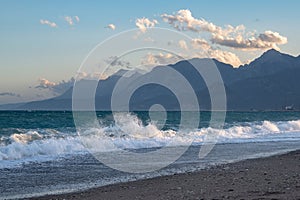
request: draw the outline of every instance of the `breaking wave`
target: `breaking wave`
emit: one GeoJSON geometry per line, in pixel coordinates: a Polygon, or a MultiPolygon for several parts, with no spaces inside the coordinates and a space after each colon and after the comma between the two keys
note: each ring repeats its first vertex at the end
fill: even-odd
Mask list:
{"type": "Polygon", "coordinates": [[[28,159],[38,160],[41,158],[51,158],[65,155],[87,153],[87,151],[83,143],[89,147],[93,152],[108,152],[113,150],[108,148],[108,142],[113,142],[118,148],[125,149],[134,149],[164,147],[171,139],[176,141],[175,145],[181,145],[190,144],[191,139],[194,145],[202,145],[205,135],[212,134],[217,137],[218,143],[237,143],[250,142],[273,141],[300,140],[300,120],[272,122],[272,121],[251,122],[240,124],[233,124],[224,129],[216,129],[209,127],[187,132],[183,131],[167,130],[160,130],[153,124],[143,125],[141,121],[135,116],[119,115],[118,123],[98,129],[92,128],[86,131],[82,136],[78,136],[75,132],[65,132],[52,129],[42,130],[28,130],[24,129],[22,133],[15,133],[8,136],[2,136],[0,139],[0,161],[14,161],[28,159]]]}

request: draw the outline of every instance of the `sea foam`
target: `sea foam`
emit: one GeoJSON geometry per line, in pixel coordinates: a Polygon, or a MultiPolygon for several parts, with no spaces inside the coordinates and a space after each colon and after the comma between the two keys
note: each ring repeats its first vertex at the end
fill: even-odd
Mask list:
{"type": "Polygon", "coordinates": [[[15,133],[5,138],[1,137],[0,152],[0,160],[15,160],[32,159],[37,160],[40,158],[53,158],[59,156],[74,154],[85,153],[89,151],[96,152],[105,152],[114,151],[108,144],[112,142],[117,148],[124,149],[134,149],[164,147],[172,140],[174,145],[189,145],[192,140],[192,145],[201,145],[205,140],[205,136],[209,134],[215,137],[217,143],[236,143],[251,142],[274,141],[300,140],[300,120],[272,122],[273,121],[250,122],[242,124],[236,124],[229,126],[225,129],[216,129],[209,127],[198,129],[191,131],[160,130],[153,124],[143,125],[141,121],[135,116],[121,115],[116,116],[118,123],[113,125],[100,128],[91,128],[87,130],[80,136],[76,133],[62,132],[55,130],[23,130],[23,133],[15,133]]]}

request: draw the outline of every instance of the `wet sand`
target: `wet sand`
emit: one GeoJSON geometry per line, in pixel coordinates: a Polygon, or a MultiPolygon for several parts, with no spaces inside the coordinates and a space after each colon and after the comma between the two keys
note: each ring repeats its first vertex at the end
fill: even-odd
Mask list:
{"type": "Polygon", "coordinates": [[[150,199],[148,200],[159,199],[163,200],[172,199],[300,199],[300,151],[295,151],[287,154],[274,156],[265,158],[254,159],[218,166],[197,172],[160,177],[150,179],[112,185],[96,188],[85,191],[73,193],[40,197],[33,199],[90,199],[119,200],[124,199],[128,200],[139,199],[150,199]]]}

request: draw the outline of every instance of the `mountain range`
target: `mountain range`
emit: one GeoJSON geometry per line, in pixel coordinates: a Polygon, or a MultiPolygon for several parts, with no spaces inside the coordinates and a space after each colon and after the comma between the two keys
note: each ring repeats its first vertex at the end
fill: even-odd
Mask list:
{"type": "MultiPolygon", "coordinates": [[[[152,70],[144,74],[134,73],[129,76],[123,76],[127,71],[121,70],[104,80],[99,81],[96,91],[95,100],[95,106],[97,110],[110,110],[112,92],[118,82],[122,77],[122,86],[120,91],[126,96],[127,89],[145,80],[152,80],[165,79],[170,83],[176,83],[182,96],[186,94],[184,86],[180,91],[181,82],[171,75],[167,73],[168,69],[176,70],[187,80],[195,92],[198,99],[201,110],[210,110],[211,106],[211,101],[208,88],[215,87],[221,83],[210,81],[212,85],[207,85],[203,78],[197,71],[195,67],[200,71],[208,69],[209,63],[214,62],[221,75],[225,87],[227,102],[227,110],[239,111],[268,110],[282,110],[289,109],[300,110],[300,56],[296,57],[272,49],[263,53],[261,56],[250,63],[237,68],[214,59],[202,58],[194,58],[190,60],[183,60],[171,65],[154,67],[152,70]]],[[[153,104],[161,104],[168,110],[180,110],[180,104],[172,90],[154,83],[145,85],[137,89],[130,98],[129,104],[130,110],[148,110],[153,104]]],[[[59,96],[41,101],[37,101],[15,104],[0,105],[0,110],[72,110],[72,96],[73,88],[69,88],[66,92],[59,96]]],[[[96,83],[91,80],[82,80],[78,83],[87,88],[91,85],[96,83]]]]}

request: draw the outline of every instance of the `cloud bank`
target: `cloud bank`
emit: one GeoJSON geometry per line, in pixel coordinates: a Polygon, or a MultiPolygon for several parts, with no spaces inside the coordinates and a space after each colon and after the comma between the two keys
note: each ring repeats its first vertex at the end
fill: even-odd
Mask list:
{"type": "Polygon", "coordinates": [[[259,36],[254,36],[249,38],[245,38],[241,35],[239,35],[235,37],[229,36],[225,36],[214,34],[211,40],[212,42],[213,43],[224,46],[229,47],[236,49],[247,50],[263,50],[273,48],[277,50],[279,50],[278,44],[279,45],[286,44],[287,42],[287,38],[283,36],[276,32],[269,31],[265,31],[265,32],[258,35],[259,36]]]}
{"type": "Polygon", "coordinates": [[[234,67],[238,67],[243,64],[242,63],[237,55],[231,52],[215,48],[210,45],[209,42],[204,39],[200,38],[195,38],[191,40],[191,45],[194,50],[198,50],[198,54],[196,54],[196,56],[201,57],[205,57],[210,56],[208,57],[214,58],[221,62],[233,65],[234,67]]]}
{"type": "Polygon", "coordinates": [[[246,50],[252,51],[255,50],[264,50],[272,48],[279,50],[278,45],[282,45],[288,42],[287,38],[281,35],[277,32],[274,32],[269,30],[259,34],[255,34],[255,31],[246,32],[246,28],[244,25],[240,25],[236,26],[228,25],[224,27],[218,26],[214,24],[203,19],[198,19],[193,16],[190,10],[186,9],[187,10],[180,10],[176,13],[172,15],[166,14],[161,15],[163,21],[169,24],[174,28],[180,31],[190,31],[199,33],[206,32],[211,35],[210,43],[214,44],[235,49],[246,50]]]}

